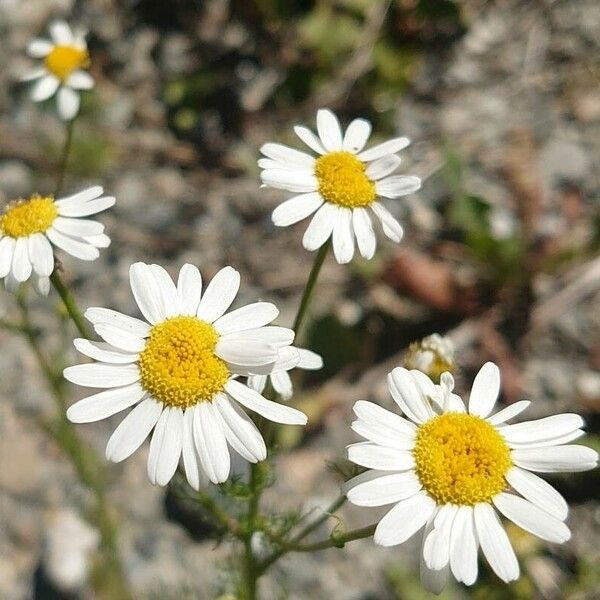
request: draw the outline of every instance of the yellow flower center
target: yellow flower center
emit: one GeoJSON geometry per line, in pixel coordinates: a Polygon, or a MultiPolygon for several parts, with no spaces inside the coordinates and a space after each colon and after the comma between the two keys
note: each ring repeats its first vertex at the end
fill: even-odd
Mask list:
{"type": "Polygon", "coordinates": [[[66,81],[73,71],[83,68],[89,67],[89,55],[86,49],[69,46],[55,46],[45,59],[45,65],[48,70],[63,82],[66,81]]]}
{"type": "Polygon", "coordinates": [[[229,377],[229,371],[225,362],[215,355],[215,348],[219,337],[214,327],[210,324],[191,316],[179,316],[168,319],[153,327],[139,358],[142,387],[167,406],[185,408],[204,401],[210,401],[216,393],[222,391],[229,377]]]}
{"type": "Polygon", "coordinates": [[[440,504],[472,505],[482,502],[488,502],[497,494],[506,488],[505,474],[511,466],[510,450],[503,438],[493,426],[477,416],[459,413],[448,413],[435,417],[418,428],[413,454],[416,464],[416,473],[425,490],[440,504]]]}
{"type": "Polygon", "coordinates": [[[15,238],[24,237],[37,233],[45,233],[51,226],[58,214],[58,210],[52,197],[42,197],[38,195],[34,195],[28,200],[17,200],[9,203],[0,219],[0,233],[7,236],[15,238]]]}
{"type": "Polygon", "coordinates": [[[376,199],[375,184],[366,176],[364,163],[351,153],[343,151],[338,151],[324,155],[317,159],[315,165],[315,174],[318,181],[318,190],[322,197],[329,202],[345,207],[351,208],[369,206],[376,199]]]}

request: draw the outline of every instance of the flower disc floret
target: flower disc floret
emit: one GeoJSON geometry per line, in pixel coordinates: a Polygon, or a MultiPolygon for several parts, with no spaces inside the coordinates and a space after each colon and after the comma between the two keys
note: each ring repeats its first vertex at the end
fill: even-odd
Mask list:
{"type": "Polygon", "coordinates": [[[187,408],[201,402],[210,401],[217,393],[222,391],[229,377],[229,371],[225,362],[214,354],[219,335],[211,324],[191,316],[180,316],[168,319],[152,328],[144,349],[139,356],[139,366],[143,388],[164,404],[171,407],[187,408]]]}
{"type": "Polygon", "coordinates": [[[376,198],[375,183],[368,178],[365,173],[365,164],[354,155],[345,151],[337,151],[322,156],[315,161],[315,173],[318,183],[318,190],[322,197],[329,202],[348,208],[366,207],[372,204],[376,198]]]}
{"type": "Polygon", "coordinates": [[[430,420],[418,428],[413,454],[415,459],[417,476],[425,489],[439,504],[452,504],[472,506],[482,502],[490,502],[494,496],[505,490],[507,486],[505,476],[512,465],[509,447],[500,434],[492,425],[477,416],[458,413],[445,413],[430,420]]]}
{"type": "Polygon", "coordinates": [[[55,46],[45,59],[45,65],[48,70],[59,79],[64,82],[76,70],[89,67],[89,56],[88,51],[84,48],[79,48],[71,46],[55,46]]]}
{"type": "Polygon", "coordinates": [[[52,225],[58,214],[58,210],[52,197],[43,197],[38,195],[34,195],[28,200],[18,200],[9,204],[0,218],[0,233],[15,238],[26,237],[36,233],[45,233],[52,225]]]}

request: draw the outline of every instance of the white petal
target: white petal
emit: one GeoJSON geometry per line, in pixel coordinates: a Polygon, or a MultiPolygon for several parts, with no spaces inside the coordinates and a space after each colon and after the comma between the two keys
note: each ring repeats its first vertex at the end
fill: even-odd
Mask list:
{"type": "Polygon", "coordinates": [[[379,180],[395,171],[401,163],[401,159],[395,155],[387,155],[368,164],[365,173],[368,178],[373,181],[379,180]]]}
{"type": "Polygon", "coordinates": [[[66,82],[66,86],[78,90],[91,90],[94,86],[94,81],[92,77],[88,72],[81,70],[77,70],[70,75],[66,82]]]}
{"type": "Polygon", "coordinates": [[[264,390],[268,379],[268,375],[252,375],[247,378],[247,386],[261,394],[264,390]]]}
{"type": "Polygon", "coordinates": [[[511,486],[520,494],[525,498],[546,512],[563,521],[567,518],[568,512],[568,505],[560,493],[555,490],[553,486],[534,474],[518,467],[512,467],[506,475],[506,479],[511,486]]]}
{"type": "Polygon", "coordinates": [[[300,351],[294,347],[287,346],[279,349],[278,357],[273,368],[274,371],[288,371],[295,367],[299,366],[300,358],[300,351]]]}
{"type": "Polygon", "coordinates": [[[144,349],[146,343],[144,339],[118,326],[101,323],[94,326],[95,331],[108,343],[122,351],[135,353],[140,352],[144,349]]]}
{"type": "Polygon", "coordinates": [[[419,177],[414,176],[394,175],[376,181],[375,187],[376,193],[380,196],[393,199],[407,195],[415,192],[421,188],[421,181],[419,177]]]}
{"type": "Polygon", "coordinates": [[[137,361],[138,356],[137,353],[129,353],[117,351],[112,345],[101,342],[96,342],[81,338],[76,338],[73,343],[76,349],[83,354],[98,361],[114,364],[129,364],[137,361]]]}
{"type": "Polygon", "coordinates": [[[184,413],[182,453],[184,468],[187,480],[190,485],[194,490],[198,491],[206,479],[206,477],[199,463],[199,459],[196,448],[194,436],[194,418],[196,407],[187,408],[184,413]]]}
{"type": "Polygon", "coordinates": [[[72,256],[87,261],[91,261],[97,259],[99,256],[99,252],[97,248],[89,244],[76,240],[69,236],[63,234],[51,227],[51,228],[47,230],[46,235],[51,242],[58,247],[72,256]]]}
{"type": "Polygon", "coordinates": [[[407,147],[410,143],[409,139],[405,137],[398,137],[400,138],[395,138],[377,145],[365,151],[361,152],[358,156],[359,159],[366,162],[372,161],[387,155],[396,153],[407,147]]]}
{"type": "Polygon", "coordinates": [[[404,471],[413,468],[415,464],[413,454],[409,451],[405,451],[394,448],[380,446],[369,442],[361,442],[347,447],[348,460],[363,467],[385,471],[404,471]]]}
{"type": "Polygon", "coordinates": [[[159,265],[152,263],[149,267],[155,279],[160,295],[162,310],[166,317],[170,317],[181,314],[181,310],[180,306],[178,293],[174,283],[167,271],[159,265]]]}
{"type": "Polygon", "coordinates": [[[54,47],[52,43],[49,40],[37,38],[30,41],[27,46],[27,54],[34,58],[44,58],[52,51],[54,47]]]}
{"type": "Polygon", "coordinates": [[[318,188],[318,183],[316,178],[312,171],[301,169],[266,169],[261,172],[261,181],[268,186],[293,192],[315,192],[318,188]]]}
{"type": "Polygon", "coordinates": [[[86,242],[98,248],[106,248],[110,246],[111,241],[109,237],[105,234],[100,234],[98,235],[90,236],[86,236],[82,239],[86,242]]]}
{"type": "Polygon", "coordinates": [[[163,408],[162,404],[151,398],[147,398],[141,402],[124,418],[108,440],[105,453],[107,460],[114,462],[120,462],[133,454],[141,445],[147,437],[152,429],[156,424],[162,412],[163,408]]]}
{"type": "Polygon", "coordinates": [[[328,240],[332,233],[336,222],[337,206],[330,203],[324,203],[313,217],[304,234],[303,239],[303,245],[306,250],[313,251],[319,248],[328,240]]]}
{"type": "MultiPolygon", "coordinates": [[[[102,186],[92,186],[70,196],[56,200],[55,205],[60,209],[70,207],[80,206],[90,201],[98,198],[102,195],[104,191],[102,186]]],[[[61,215],[62,212],[58,211],[61,215]]]]}
{"type": "Polygon", "coordinates": [[[35,288],[38,293],[44,297],[48,296],[50,287],[50,282],[48,277],[42,276],[38,276],[34,283],[35,288]]]}
{"type": "Polygon", "coordinates": [[[99,363],[88,363],[67,367],[63,372],[64,377],[69,381],[75,384],[86,387],[105,388],[111,388],[128,385],[139,381],[140,377],[139,370],[137,365],[114,365],[99,363]]]}
{"type": "Polygon", "coordinates": [[[29,82],[40,78],[47,75],[48,71],[45,67],[40,67],[32,70],[24,74],[20,79],[21,82],[29,82]]]}
{"type": "Polygon", "coordinates": [[[29,236],[28,241],[28,249],[30,260],[36,273],[40,276],[45,277],[49,277],[54,269],[54,256],[52,248],[47,238],[42,233],[36,233],[29,236]]]}
{"type": "Polygon", "coordinates": [[[338,120],[334,113],[328,109],[320,109],[317,113],[317,130],[323,147],[330,152],[342,150],[342,131],[338,120]]]}
{"type": "Polygon", "coordinates": [[[424,492],[420,492],[406,500],[402,501],[397,504],[382,518],[377,527],[374,534],[374,540],[376,544],[383,546],[392,546],[400,544],[408,539],[424,526],[436,507],[435,501],[424,492]]]}
{"type": "Polygon", "coordinates": [[[371,220],[366,209],[359,207],[352,210],[353,218],[353,228],[360,253],[364,258],[368,260],[372,258],[376,249],[376,239],[371,220]]]}
{"type": "Polygon", "coordinates": [[[299,352],[300,361],[297,366],[302,369],[309,370],[317,370],[323,368],[323,361],[322,357],[318,354],[310,350],[301,348],[297,348],[298,354],[299,352]]]}
{"type": "Polygon", "coordinates": [[[147,337],[150,333],[151,326],[138,319],[118,312],[113,310],[101,307],[92,307],[87,309],[84,315],[88,321],[95,325],[101,323],[114,325],[123,329],[140,337],[147,337]]]}
{"type": "Polygon", "coordinates": [[[166,316],[163,310],[162,300],[158,286],[149,266],[141,262],[138,262],[131,265],[129,272],[130,282],[131,289],[137,304],[140,310],[144,316],[150,323],[155,324],[164,320],[166,316]]]}
{"type": "Polygon", "coordinates": [[[354,254],[354,238],[352,226],[352,211],[346,208],[338,207],[336,222],[333,231],[333,246],[335,258],[339,264],[346,264],[351,261],[354,254]]]}
{"type": "Polygon", "coordinates": [[[68,87],[62,86],[59,90],[57,96],[57,105],[59,116],[66,121],[72,120],[78,113],[80,105],[80,98],[79,93],[68,87]]]}
{"type": "Polygon", "coordinates": [[[388,374],[388,385],[392,396],[400,408],[408,418],[417,423],[423,423],[434,415],[433,411],[417,384],[411,372],[401,367],[396,367],[392,372],[388,374]]]}
{"type": "Polygon", "coordinates": [[[24,282],[29,278],[32,272],[32,264],[29,257],[28,241],[27,237],[20,237],[16,239],[16,244],[14,249],[12,267],[12,273],[17,282],[24,282]]]}
{"type": "Polygon", "coordinates": [[[566,413],[549,416],[541,419],[505,426],[500,429],[501,433],[508,442],[517,444],[528,443],[560,437],[572,433],[584,425],[584,421],[579,415],[571,413],[566,413]]]}
{"type": "Polygon", "coordinates": [[[293,425],[305,425],[307,421],[307,417],[301,412],[295,409],[266,399],[257,392],[234,380],[229,380],[225,386],[226,390],[234,399],[247,408],[274,422],[293,425]]]}
{"type": "Polygon", "coordinates": [[[467,585],[471,585],[476,581],[478,572],[478,559],[477,554],[478,546],[477,539],[475,535],[475,527],[473,513],[473,508],[469,506],[460,506],[453,523],[450,541],[450,565],[452,572],[457,580],[467,585]]]}
{"type": "Polygon", "coordinates": [[[222,269],[215,275],[206,288],[199,305],[197,313],[197,317],[210,323],[221,317],[230,306],[235,298],[238,292],[240,284],[240,275],[238,271],[229,266],[222,269]]]}
{"type": "Polygon", "coordinates": [[[390,430],[390,434],[396,436],[400,435],[410,440],[414,440],[416,430],[416,426],[411,422],[374,403],[360,400],[354,404],[353,410],[360,419],[370,424],[383,430],[390,430]]]}
{"type": "Polygon", "coordinates": [[[291,399],[293,392],[293,385],[291,379],[289,375],[286,371],[281,371],[277,372],[273,372],[271,375],[271,382],[275,392],[281,396],[283,400],[287,400],[291,399]]]}
{"type": "Polygon", "coordinates": [[[225,396],[221,394],[215,400],[214,405],[221,417],[225,425],[224,429],[227,440],[236,451],[247,460],[251,462],[257,462],[265,459],[267,455],[267,451],[265,443],[261,434],[255,425],[248,416],[225,396]]]}
{"type": "Polygon", "coordinates": [[[296,223],[311,215],[325,202],[318,192],[309,192],[292,198],[279,205],[272,213],[272,221],[276,226],[285,227],[296,223]]]}
{"type": "Polygon", "coordinates": [[[532,402],[524,400],[513,403],[507,406],[493,415],[487,418],[488,422],[493,425],[499,425],[515,417],[528,408],[531,403],[532,402]]]}
{"type": "Polygon", "coordinates": [[[263,342],[248,342],[242,345],[236,340],[229,340],[221,338],[217,343],[215,350],[216,355],[227,362],[234,364],[248,367],[265,365],[274,363],[277,359],[278,353],[277,348],[263,342]]]}
{"type": "Polygon", "coordinates": [[[7,276],[11,269],[16,241],[14,238],[8,237],[3,237],[0,241],[0,278],[3,278],[7,276]]]}
{"type": "Polygon", "coordinates": [[[400,224],[392,214],[379,202],[374,202],[371,206],[372,211],[377,215],[381,222],[384,234],[394,242],[399,243],[403,236],[404,232],[400,224]]]}
{"type": "Polygon", "coordinates": [[[194,265],[186,264],[180,269],[177,286],[177,291],[182,314],[195,316],[197,312],[200,301],[202,289],[202,280],[200,272],[194,265]]]}
{"type": "Polygon", "coordinates": [[[303,126],[295,126],[294,131],[299,138],[308,146],[318,154],[325,154],[326,151],[318,137],[309,129],[303,126]]]}
{"type": "Polygon", "coordinates": [[[352,430],[367,440],[379,445],[400,450],[408,451],[413,449],[414,445],[414,440],[407,436],[399,435],[398,431],[390,427],[376,426],[361,420],[352,421],[351,428],[352,430]]]}
{"type": "Polygon", "coordinates": [[[59,215],[67,217],[83,217],[93,215],[112,207],[117,200],[113,197],[109,197],[107,196],[86,202],[63,206],[59,207],[59,215]]]}
{"type": "MultiPolygon", "coordinates": [[[[266,326],[242,331],[238,331],[224,335],[221,339],[229,341],[234,340],[241,344],[249,342],[262,342],[274,346],[280,350],[284,350],[284,347],[290,345],[293,341],[294,337],[294,333],[291,329],[278,326],[266,326]]],[[[283,366],[279,366],[279,362],[282,357],[278,357],[277,362],[277,370],[283,369],[283,366]]],[[[296,363],[291,367],[296,366],[299,356],[295,350],[296,363]]],[[[282,358],[289,358],[287,355],[282,358]]],[[[286,349],[285,352],[290,352],[286,349]]]]}
{"type": "Polygon", "coordinates": [[[98,421],[111,416],[135,404],[145,396],[146,392],[137,384],[133,384],[125,387],[121,387],[104,391],[85,398],[72,405],[67,411],[66,415],[69,420],[74,423],[85,423],[98,421]]]}
{"type": "Polygon", "coordinates": [[[437,595],[441,594],[447,583],[449,572],[449,567],[447,566],[440,570],[433,570],[428,568],[425,562],[424,554],[423,550],[427,539],[433,528],[433,524],[435,513],[434,511],[425,526],[422,539],[420,558],[420,575],[421,583],[426,590],[437,595]]]}
{"type": "Polygon", "coordinates": [[[500,392],[500,372],[498,367],[492,362],[487,362],[481,368],[474,379],[470,395],[468,408],[470,413],[478,416],[485,419],[492,411],[500,392]]]}
{"type": "Polygon", "coordinates": [[[60,232],[70,236],[79,237],[92,236],[102,234],[104,230],[104,226],[97,221],[93,220],[73,218],[67,218],[59,216],[53,222],[53,227],[60,232]]]}
{"type": "Polygon", "coordinates": [[[423,555],[427,567],[434,570],[440,570],[448,565],[450,560],[450,539],[455,517],[459,507],[451,504],[447,504],[440,507],[434,519],[434,526],[425,540],[423,547],[423,555]]]}
{"type": "Polygon", "coordinates": [[[31,99],[35,102],[42,102],[54,95],[59,86],[60,82],[54,75],[48,74],[37,81],[31,91],[31,99]]]}
{"type": "Polygon", "coordinates": [[[221,483],[228,478],[230,470],[230,456],[220,419],[211,402],[204,402],[197,405],[195,413],[194,431],[196,446],[203,469],[213,483],[221,483]]]}
{"type": "Polygon", "coordinates": [[[371,507],[382,506],[404,500],[416,494],[422,487],[416,475],[411,471],[402,473],[384,474],[379,473],[377,477],[357,484],[349,488],[346,494],[349,501],[358,506],[371,507]]]}
{"type": "Polygon", "coordinates": [[[151,483],[163,486],[169,482],[175,473],[181,454],[183,434],[183,414],[180,408],[166,408],[160,416],[151,440],[148,461],[148,476],[151,483]]]}
{"type": "MultiPolygon", "coordinates": [[[[557,446],[569,443],[585,435],[585,431],[581,429],[577,429],[577,430],[555,437],[544,439],[535,439],[531,441],[519,443],[513,442],[509,442],[510,449],[521,449],[538,448],[550,446],[557,446]]],[[[501,427],[497,429],[502,433],[501,427]]]]}
{"type": "Polygon", "coordinates": [[[353,153],[358,153],[363,149],[367,142],[371,132],[371,123],[364,119],[359,118],[352,121],[347,128],[344,136],[342,148],[346,151],[353,153]]]}
{"type": "Polygon", "coordinates": [[[277,308],[274,304],[266,302],[257,302],[242,307],[222,316],[214,322],[214,326],[218,333],[222,335],[262,327],[273,321],[278,316],[279,312],[277,308]]]}
{"type": "Polygon", "coordinates": [[[577,445],[565,445],[560,446],[526,449],[512,450],[511,455],[514,464],[528,470],[540,472],[575,472],[588,470],[595,467],[598,459],[598,455],[596,451],[585,446],[577,445]]]}
{"type": "Polygon", "coordinates": [[[519,566],[516,556],[506,533],[494,509],[489,504],[481,503],[474,506],[474,518],[477,536],[483,552],[490,566],[500,579],[507,583],[519,578],[519,566]]]}
{"type": "Polygon", "coordinates": [[[511,494],[502,492],[493,498],[494,505],[499,509],[502,514],[523,529],[547,541],[555,543],[563,543],[570,538],[570,532],[567,526],[560,520],[552,516],[548,513],[527,500],[518,496],[511,494]]]}
{"type": "Polygon", "coordinates": [[[314,167],[315,159],[308,154],[280,144],[272,143],[267,143],[262,146],[260,150],[262,154],[269,158],[287,165],[297,166],[302,168],[311,169],[314,167]]]}
{"type": "Polygon", "coordinates": [[[49,29],[51,37],[55,45],[62,46],[71,46],[74,40],[72,31],[68,24],[61,20],[55,20],[50,24],[49,29]]]}

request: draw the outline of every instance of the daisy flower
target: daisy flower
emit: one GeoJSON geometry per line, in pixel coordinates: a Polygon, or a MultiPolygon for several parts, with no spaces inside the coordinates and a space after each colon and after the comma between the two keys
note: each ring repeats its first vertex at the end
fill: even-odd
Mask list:
{"type": "Polygon", "coordinates": [[[77,402],[68,409],[67,416],[74,423],[96,422],[134,406],[111,435],[106,448],[106,458],[119,463],[137,450],[153,429],[147,466],[149,479],[153,484],[166,485],[175,472],[181,457],[188,482],[196,490],[205,476],[214,483],[224,482],[230,474],[230,456],[228,445],[249,462],[265,460],[266,447],[260,432],[241,407],[249,409],[269,420],[279,423],[304,425],[308,419],[300,411],[268,400],[238,380],[238,376],[270,373],[280,354],[293,343],[293,330],[269,325],[279,313],[272,303],[262,302],[247,305],[225,314],[237,295],[240,283],[240,274],[230,266],[220,270],[203,291],[201,275],[196,267],[188,264],[181,267],[176,285],[161,266],[136,263],[130,267],[130,286],[145,321],[103,308],[90,308],[84,313],[103,342],[76,339],[74,343],[78,351],[99,362],[77,365],[65,369],[64,377],[77,385],[107,389],[77,402]]]}
{"type": "Polygon", "coordinates": [[[430,592],[439,593],[445,585],[450,571],[458,581],[471,585],[477,579],[479,546],[493,571],[506,583],[519,578],[519,566],[511,544],[498,516],[498,512],[521,528],[549,542],[562,543],[569,539],[571,533],[565,522],[568,510],[565,500],[554,488],[534,473],[584,471],[595,467],[599,455],[589,447],[569,444],[582,435],[583,419],[575,414],[562,414],[515,424],[506,424],[528,407],[530,402],[520,401],[492,414],[500,389],[500,370],[492,363],[486,363],[475,378],[467,407],[452,390],[454,383],[450,373],[443,374],[441,386],[437,386],[422,372],[396,368],[388,376],[389,390],[405,417],[369,402],[358,401],[353,408],[358,417],[351,428],[368,441],[348,446],[348,457],[354,463],[372,469],[347,482],[347,498],[358,506],[394,505],[378,523],[374,536],[374,542],[385,547],[403,543],[424,527],[421,564],[421,582],[430,592]]]}
{"type": "Polygon", "coordinates": [[[78,114],[80,103],[80,90],[90,90],[94,84],[92,77],[87,71],[90,61],[83,31],[72,31],[68,24],[62,21],[54,21],[49,28],[51,40],[35,38],[28,44],[27,51],[32,58],[43,59],[43,65],[33,70],[23,77],[23,81],[36,81],[31,92],[31,99],[35,102],[42,102],[57,94],[57,107],[59,115],[62,119],[68,121],[73,119],[78,114]]]}
{"type": "Polygon", "coordinates": [[[104,225],[94,220],[80,218],[96,214],[115,205],[115,197],[103,197],[103,187],[95,186],[65,198],[57,200],[50,196],[33,195],[27,200],[18,200],[8,203],[0,217],[0,279],[5,278],[5,283],[8,289],[15,289],[19,283],[27,281],[34,272],[36,279],[36,285],[41,294],[47,295],[49,288],[49,277],[54,269],[54,257],[52,244],[75,257],[87,261],[95,260],[99,255],[99,248],[105,248],[110,244],[110,240],[104,233],[104,225]]]}
{"type": "Polygon", "coordinates": [[[332,235],[335,258],[340,263],[348,263],[354,255],[354,236],[361,255],[367,259],[373,258],[376,248],[376,240],[368,208],[380,219],[385,236],[398,243],[403,235],[402,227],[377,198],[394,199],[417,191],[421,186],[421,180],[414,176],[392,175],[402,160],[395,154],[409,145],[407,137],[398,137],[364,150],[371,131],[371,124],[363,119],[354,119],[343,134],[337,117],[330,110],[322,109],[317,112],[317,137],[308,127],[294,126],[295,133],[318,157],[280,144],[266,143],[260,150],[265,157],[258,160],[263,185],[300,194],[279,205],[271,215],[275,226],[289,226],[315,213],[303,237],[303,246],[310,251],[318,250],[332,235]]]}
{"type": "Polygon", "coordinates": [[[260,393],[264,392],[268,379],[274,390],[285,400],[291,399],[293,392],[293,387],[291,379],[287,372],[293,368],[299,368],[305,370],[320,370],[323,366],[323,361],[321,356],[307,349],[290,347],[294,349],[299,357],[299,362],[296,360],[290,360],[289,353],[281,353],[273,368],[271,375],[254,375],[248,378],[248,386],[260,393]]]}

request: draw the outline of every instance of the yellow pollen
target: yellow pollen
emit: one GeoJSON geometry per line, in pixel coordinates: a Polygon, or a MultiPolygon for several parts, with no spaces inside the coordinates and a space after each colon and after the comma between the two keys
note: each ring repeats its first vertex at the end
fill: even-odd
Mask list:
{"type": "Polygon", "coordinates": [[[45,233],[51,226],[58,214],[58,210],[52,197],[43,197],[38,195],[34,195],[28,200],[17,200],[8,204],[3,215],[0,216],[0,233],[7,236],[15,238],[24,237],[37,233],[45,233]]]}
{"type": "Polygon", "coordinates": [[[55,46],[45,59],[45,65],[48,70],[63,82],[66,81],[73,71],[84,68],[88,68],[90,63],[89,59],[89,55],[86,49],[69,46],[55,46]]]}
{"type": "Polygon", "coordinates": [[[212,400],[215,394],[222,391],[229,377],[229,372],[225,362],[215,355],[215,348],[219,337],[214,327],[210,324],[191,316],[179,316],[168,319],[152,328],[144,348],[139,357],[142,387],[167,406],[185,408],[192,406],[200,402],[212,400]]]}
{"type": "Polygon", "coordinates": [[[368,206],[376,199],[375,184],[366,176],[364,163],[351,153],[344,151],[338,151],[324,155],[317,159],[315,165],[315,174],[318,181],[318,190],[322,197],[329,202],[345,207],[352,208],[368,206]]]}
{"type": "Polygon", "coordinates": [[[448,413],[435,417],[418,428],[413,454],[416,464],[416,473],[425,490],[440,504],[473,505],[482,502],[489,502],[497,494],[507,488],[505,475],[511,466],[510,450],[503,438],[493,426],[477,416],[459,413],[448,413]]]}

